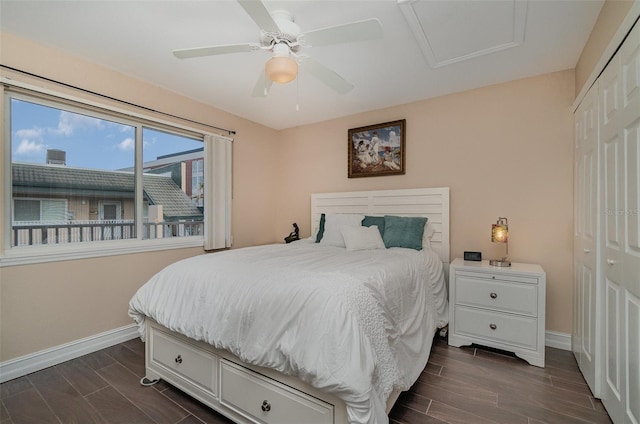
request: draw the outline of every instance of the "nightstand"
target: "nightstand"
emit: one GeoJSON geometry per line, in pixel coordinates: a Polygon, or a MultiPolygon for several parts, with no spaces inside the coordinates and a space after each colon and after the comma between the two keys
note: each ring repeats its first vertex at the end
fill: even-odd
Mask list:
{"type": "Polygon", "coordinates": [[[449,329],[448,344],[457,347],[474,343],[512,352],[533,365],[544,367],[545,353],[545,308],[546,274],[540,266],[535,264],[513,263],[511,267],[500,268],[489,265],[489,261],[473,262],[457,258],[450,264],[449,303],[449,329]]]}

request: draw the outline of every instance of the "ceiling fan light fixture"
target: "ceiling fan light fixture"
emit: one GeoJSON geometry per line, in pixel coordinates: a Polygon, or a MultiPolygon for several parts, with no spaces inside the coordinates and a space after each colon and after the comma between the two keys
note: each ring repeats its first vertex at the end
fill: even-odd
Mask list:
{"type": "Polygon", "coordinates": [[[276,56],[267,61],[265,65],[265,71],[268,78],[274,82],[283,84],[291,82],[297,77],[298,69],[298,63],[290,57],[278,57],[276,56]]]}

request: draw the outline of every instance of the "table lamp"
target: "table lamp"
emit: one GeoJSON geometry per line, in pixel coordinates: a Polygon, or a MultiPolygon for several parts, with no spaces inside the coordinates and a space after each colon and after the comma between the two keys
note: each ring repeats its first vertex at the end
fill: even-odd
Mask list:
{"type": "Polygon", "coordinates": [[[500,267],[507,267],[511,266],[511,262],[507,259],[508,255],[508,221],[506,217],[499,217],[496,224],[492,224],[491,241],[497,243],[505,243],[506,248],[506,252],[505,256],[501,259],[490,259],[490,265],[500,267]]]}

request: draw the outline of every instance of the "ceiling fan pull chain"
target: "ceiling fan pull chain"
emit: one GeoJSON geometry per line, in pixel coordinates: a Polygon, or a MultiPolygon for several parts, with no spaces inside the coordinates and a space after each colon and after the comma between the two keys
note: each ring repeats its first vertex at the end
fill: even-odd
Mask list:
{"type": "Polygon", "coordinates": [[[296,78],[296,109],[297,113],[300,109],[299,106],[299,83],[300,77],[296,78]]]}

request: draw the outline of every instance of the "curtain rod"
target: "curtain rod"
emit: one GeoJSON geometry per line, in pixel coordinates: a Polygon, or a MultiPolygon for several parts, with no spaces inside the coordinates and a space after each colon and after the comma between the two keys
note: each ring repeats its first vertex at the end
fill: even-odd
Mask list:
{"type": "Polygon", "coordinates": [[[236,131],[223,128],[203,123],[193,120],[168,113],[160,111],[123,100],[76,86],[39,75],[2,64],[0,64],[0,67],[12,71],[57,84],[89,94],[97,96],[131,106],[162,115],[178,119],[203,126],[226,132],[230,135],[235,135],[236,131]]]}

